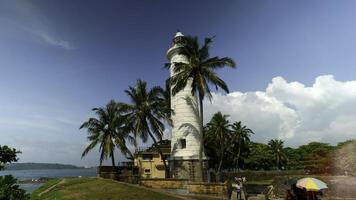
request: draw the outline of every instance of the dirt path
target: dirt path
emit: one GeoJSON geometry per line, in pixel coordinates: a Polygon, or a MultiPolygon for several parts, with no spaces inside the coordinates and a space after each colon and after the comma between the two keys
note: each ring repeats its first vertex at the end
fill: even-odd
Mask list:
{"type": "Polygon", "coordinates": [[[40,197],[44,194],[51,191],[53,189],[57,186],[61,184],[65,183],[65,179],[62,179],[61,181],[54,185],[50,187],[38,194],[38,197],[40,197]]]}

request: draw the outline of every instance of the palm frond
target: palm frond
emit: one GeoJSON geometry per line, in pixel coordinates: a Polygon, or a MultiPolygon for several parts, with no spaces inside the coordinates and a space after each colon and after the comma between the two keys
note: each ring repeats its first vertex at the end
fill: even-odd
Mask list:
{"type": "Polygon", "coordinates": [[[87,155],[89,151],[90,151],[98,144],[99,140],[97,139],[93,141],[86,147],[81,156],[82,158],[86,155],[87,155]]]}
{"type": "Polygon", "coordinates": [[[204,43],[204,45],[199,49],[200,59],[203,60],[207,59],[209,57],[209,53],[210,45],[213,41],[213,38],[215,38],[215,36],[211,37],[209,37],[205,38],[204,43]]]}
{"type": "Polygon", "coordinates": [[[171,63],[165,63],[163,69],[170,69],[172,65],[171,63]]]}
{"type": "Polygon", "coordinates": [[[210,58],[202,62],[202,66],[212,69],[216,69],[225,67],[226,66],[233,68],[236,68],[236,64],[235,63],[231,58],[227,57],[220,58],[216,56],[217,57],[210,58]]]}

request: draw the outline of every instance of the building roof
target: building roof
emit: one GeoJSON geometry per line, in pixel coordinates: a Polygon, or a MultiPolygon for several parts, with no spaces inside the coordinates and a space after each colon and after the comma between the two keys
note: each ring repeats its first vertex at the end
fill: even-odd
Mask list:
{"type": "MultiPolygon", "coordinates": [[[[161,150],[163,154],[170,154],[171,152],[171,141],[169,140],[163,140],[159,142],[158,141],[158,146],[161,150]]],[[[135,155],[140,154],[158,154],[158,152],[157,148],[153,143],[153,145],[145,149],[136,151],[135,154],[135,155]]]]}

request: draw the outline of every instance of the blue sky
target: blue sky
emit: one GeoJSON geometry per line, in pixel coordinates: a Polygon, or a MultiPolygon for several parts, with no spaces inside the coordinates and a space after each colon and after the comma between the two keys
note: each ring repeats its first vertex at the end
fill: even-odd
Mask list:
{"type": "MultiPolygon", "coordinates": [[[[7,144],[22,150],[21,161],[74,163],[80,165],[96,165],[98,153],[94,152],[84,159],[80,160],[80,154],[86,143],[85,132],[77,130],[81,123],[91,115],[90,108],[104,105],[110,99],[126,101],[123,90],[140,78],[148,81],[150,85],[162,85],[169,73],[161,68],[167,60],[165,54],[177,29],[186,34],[195,35],[201,38],[217,35],[210,54],[231,57],[238,63],[237,70],[223,70],[219,72],[235,94],[234,98],[253,98],[247,103],[260,101],[263,95],[268,96],[266,102],[279,101],[268,106],[278,109],[275,123],[269,122],[268,117],[264,127],[255,127],[249,115],[239,115],[239,110],[230,114],[234,120],[242,120],[257,130],[271,130],[267,133],[257,132],[254,139],[263,142],[273,137],[285,139],[287,144],[298,145],[309,140],[303,140],[305,134],[313,135],[318,130],[339,130],[337,123],[347,123],[356,113],[345,113],[349,101],[353,100],[354,95],[348,95],[339,100],[330,98],[336,107],[325,113],[325,119],[318,123],[318,128],[304,124],[310,115],[305,113],[316,110],[283,97],[297,95],[296,99],[307,94],[315,100],[315,105],[320,105],[329,98],[316,98],[317,94],[341,96],[345,93],[353,94],[356,65],[356,24],[355,1],[350,0],[332,1],[277,1],[162,1],[72,1],[68,0],[56,1],[31,1],[5,0],[0,2],[0,130],[1,144],[7,144]],[[339,113],[336,118],[328,117],[339,113]],[[280,103],[286,107],[280,108],[280,103]]],[[[310,137],[310,139],[328,142],[336,142],[332,134],[324,137],[310,137]]],[[[350,125],[349,130],[342,130],[348,133],[337,139],[353,138],[354,127],[350,125]]],[[[251,113],[266,112],[261,105],[252,105],[262,109],[251,111],[249,106],[240,108],[251,113]]],[[[226,109],[213,105],[214,109],[206,111],[211,114],[216,111],[226,109]]],[[[227,97],[216,97],[224,104],[227,97]]],[[[328,100],[325,106],[330,105],[328,100]]],[[[234,99],[239,102],[247,102],[234,99]]]]}

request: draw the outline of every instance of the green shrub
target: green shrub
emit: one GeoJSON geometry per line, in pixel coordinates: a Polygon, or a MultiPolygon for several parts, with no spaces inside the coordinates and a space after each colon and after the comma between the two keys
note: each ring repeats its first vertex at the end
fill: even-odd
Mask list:
{"type": "Polygon", "coordinates": [[[20,188],[19,185],[15,184],[17,183],[17,180],[13,177],[11,175],[7,175],[5,176],[1,176],[0,179],[0,200],[25,200],[29,199],[29,195],[25,193],[27,192],[26,191],[20,188]]]}

